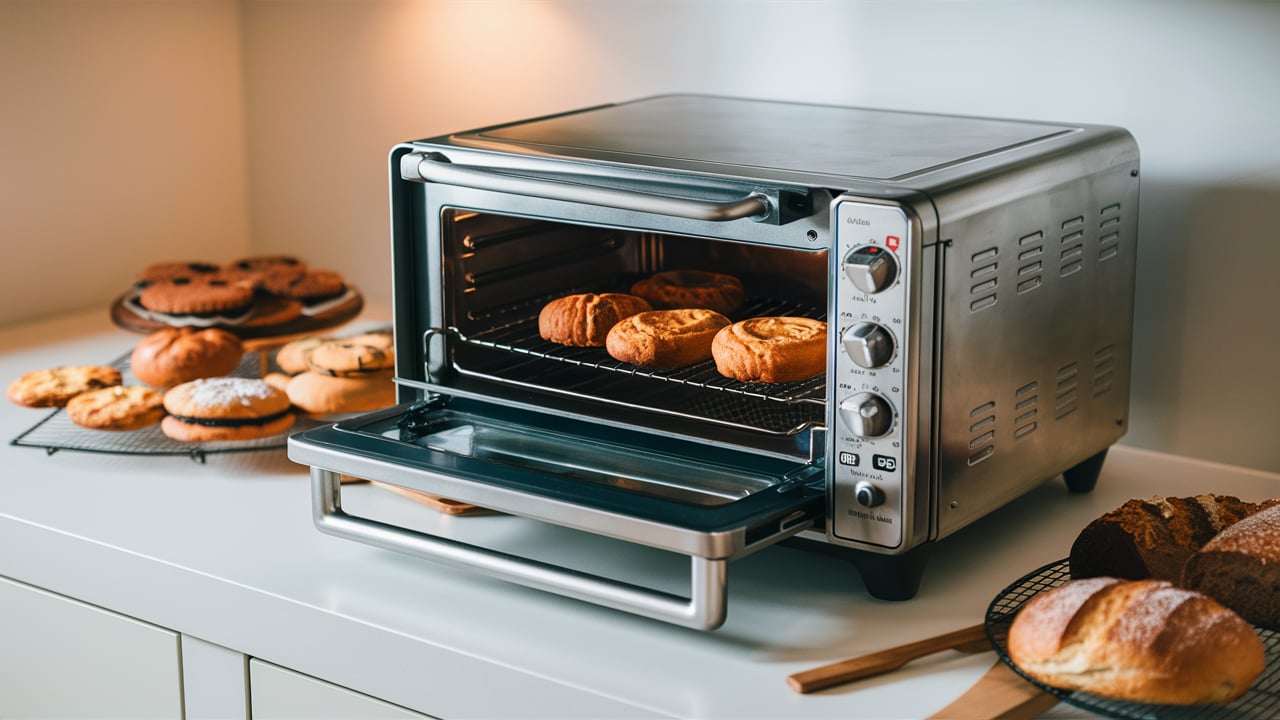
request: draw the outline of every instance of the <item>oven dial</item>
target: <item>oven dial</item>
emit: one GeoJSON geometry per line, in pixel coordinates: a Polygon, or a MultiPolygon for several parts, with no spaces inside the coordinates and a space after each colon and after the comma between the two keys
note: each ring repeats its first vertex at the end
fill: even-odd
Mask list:
{"type": "Polygon", "coordinates": [[[854,435],[865,438],[876,438],[886,435],[893,427],[893,410],[883,397],[873,393],[864,392],[853,395],[841,402],[839,410],[846,425],[854,435]]]}
{"type": "Polygon", "coordinates": [[[867,369],[873,369],[885,366],[892,359],[894,351],[894,341],[888,330],[882,326],[872,322],[860,322],[850,327],[843,333],[842,340],[845,350],[855,364],[867,369]]]}
{"type": "Polygon", "coordinates": [[[889,287],[897,277],[897,263],[892,253],[883,247],[875,245],[864,245],[854,249],[845,257],[843,265],[845,273],[853,284],[861,291],[871,294],[877,293],[889,287]]]}
{"type": "Polygon", "coordinates": [[[863,506],[869,508],[875,507],[883,503],[885,499],[884,493],[872,483],[864,480],[857,483],[854,488],[855,498],[858,503],[863,506]]]}

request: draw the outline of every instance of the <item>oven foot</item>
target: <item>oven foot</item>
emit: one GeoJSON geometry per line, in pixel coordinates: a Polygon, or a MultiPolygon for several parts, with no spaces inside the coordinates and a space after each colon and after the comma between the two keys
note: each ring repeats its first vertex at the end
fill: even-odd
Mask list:
{"type": "Polygon", "coordinates": [[[1109,448],[1107,448],[1063,472],[1063,476],[1068,490],[1073,493],[1090,493],[1095,487],[1109,448]]]}
{"type": "Polygon", "coordinates": [[[882,555],[877,553],[855,552],[851,555],[851,560],[858,571],[869,594],[876,599],[896,601],[910,600],[916,596],[921,582],[931,546],[923,545],[900,555],[882,555]]]}

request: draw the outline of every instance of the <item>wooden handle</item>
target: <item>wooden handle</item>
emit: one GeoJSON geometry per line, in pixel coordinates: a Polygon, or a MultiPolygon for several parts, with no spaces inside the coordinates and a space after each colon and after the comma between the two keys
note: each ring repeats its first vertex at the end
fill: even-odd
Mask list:
{"type": "Polygon", "coordinates": [[[930,717],[929,720],[1031,720],[1059,703],[1057,698],[1028,682],[1018,675],[1001,660],[997,660],[994,666],[989,670],[966,692],[950,704],[930,717]]]}
{"type": "Polygon", "coordinates": [[[805,671],[787,677],[787,684],[794,690],[801,693],[807,693],[896,670],[912,660],[941,651],[951,649],[963,652],[978,652],[989,650],[991,646],[983,624],[970,627],[805,671]]]}

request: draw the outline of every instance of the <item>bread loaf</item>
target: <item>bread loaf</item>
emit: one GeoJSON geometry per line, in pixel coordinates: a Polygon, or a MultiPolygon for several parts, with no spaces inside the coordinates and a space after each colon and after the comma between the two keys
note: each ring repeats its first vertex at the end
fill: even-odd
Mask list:
{"type": "Polygon", "coordinates": [[[646,300],[632,295],[613,293],[600,294],[584,293],[557,298],[543,307],[538,318],[539,333],[542,338],[551,342],[574,347],[605,347],[607,335],[614,324],[629,316],[653,309],[646,300]]]}
{"type": "Polygon", "coordinates": [[[1280,506],[1273,506],[1240,521],[1224,530],[1206,544],[1186,562],[1182,579],[1182,586],[1204,593],[1232,609],[1253,624],[1273,630],[1280,630],[1280,506]]]}
{"type": "Polygon", "coordinates": [[[1127,581],[1105,577],[1073,581],[1032,598],[1020,611],[1010,629],[1007,648],[1011,659],[1027,675],[1049,686],[1130,701],[1181,705],[1230,701],[1244,693],[1262,671],[1265,661],[1264,648],[1251,627],[1233,612],[1206,596],[1157,580],[1127,581]]]}
{"type": "Polygon", "coordinates": [[[1177,583],[1181,579],[1183,566],[1190,557],[1217,534],[1238,521],[1278,502],[1274,499],[1255,504],[1224,495],[1201,495],[1193,497],[1134,499],[1091,522],[1077,537],[1070,550],[1070,565],[1073,578],[1109,576],[1133,580],[1151,578],[1177,583]]]}
{"type": "Polygon", "coordinates": [[[827,324],[823,321],[802,317],[752,317],[725,327],[716,334],[712,343],[713,358],[720,374],[744,382],[793,382],[822,374],[826,367],[827,324]]]}

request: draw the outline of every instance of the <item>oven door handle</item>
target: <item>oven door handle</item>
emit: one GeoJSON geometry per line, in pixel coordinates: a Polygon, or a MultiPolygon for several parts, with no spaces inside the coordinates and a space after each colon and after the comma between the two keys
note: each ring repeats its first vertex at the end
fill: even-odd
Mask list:
{"type": "Polygon", "coordinates": [[[311,470],[314,521],[318,529],[329,534],[365,542],[372,545],[479,572],[510,582],[701,630],[718,628],[726,618],[727,560],[691,556],[691,594],[687,598],[557,566],[348,514],[341,509],[341,473],[312,466],[311,470]]]}
{"type": "Polygon", "coordinates": [[[625,190],[518,175],[487,168],[455,164],[439,153],[410,153],[401,160],[402,175],[409,179],[419,178],[425,181],[492,191],[705,221],[724,222],[747,218],[757,222],[780,223],[779,216],[774,203],[764,192],[754,191],[743,197],[725,201],[704,200],[625,190]]]}

